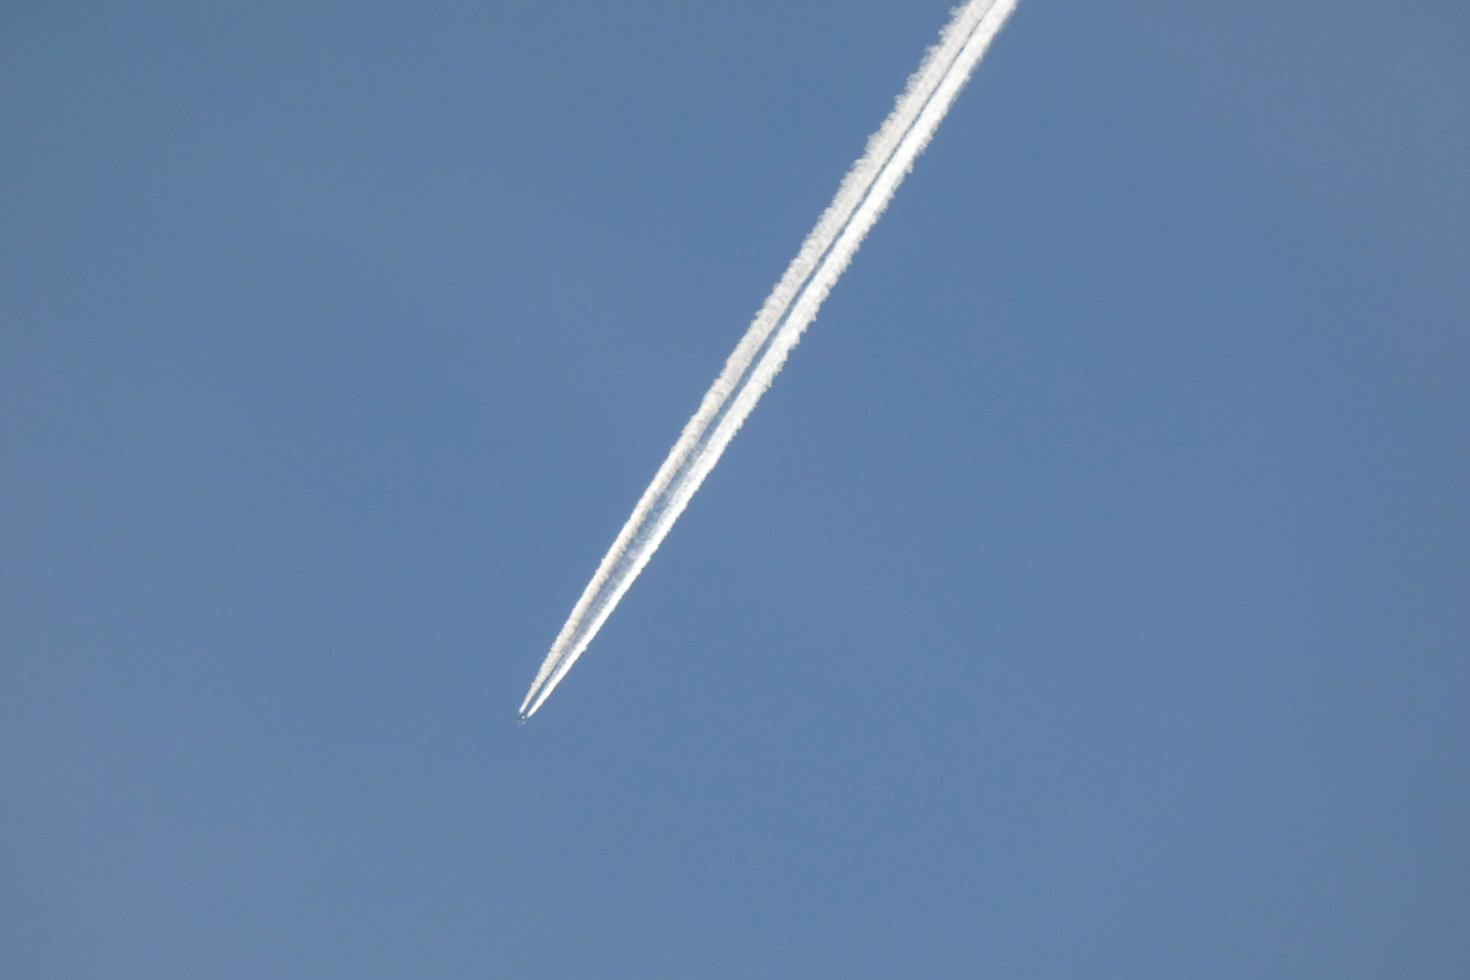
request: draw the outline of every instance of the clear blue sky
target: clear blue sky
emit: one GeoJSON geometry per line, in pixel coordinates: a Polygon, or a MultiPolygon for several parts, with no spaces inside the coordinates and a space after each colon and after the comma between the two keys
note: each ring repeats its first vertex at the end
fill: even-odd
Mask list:
{"type": "Polygon", "coordinates": [[[514,712],[556,629],[697,400],[944,20],[950,2],[521,3],[5,5],[0,29],[0,973],[17,978],[1191,976],[1465,977],[1470,968],[1470,237],[1470,11],[1461,3],[1023,3],[772,391],[590,652],[530,725],[514,712]]]}

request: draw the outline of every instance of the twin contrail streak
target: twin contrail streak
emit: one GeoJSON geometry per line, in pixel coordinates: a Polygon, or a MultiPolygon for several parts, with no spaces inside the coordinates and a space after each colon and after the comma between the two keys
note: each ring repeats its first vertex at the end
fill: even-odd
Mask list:
{"type": "Polygon", "coordinates": [[[737,346],[613,543],[553,644],[518,711],[523,720],[535,713],[578,659],[649,560],[760,399],[926,145],[1018,0],[972,0],[958,9],[891,112],[842,183],[836,195],[737,346]]]}

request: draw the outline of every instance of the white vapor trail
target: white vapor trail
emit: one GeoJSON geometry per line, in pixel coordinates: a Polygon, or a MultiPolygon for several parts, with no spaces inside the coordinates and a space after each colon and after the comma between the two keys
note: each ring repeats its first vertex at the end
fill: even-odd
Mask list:
{"type": "Polygon", "coordinates": [[[618,535],[553,644],[518,711],[522,721],[536,712],[579,658],[653,554],[768,387],[933,134],[1018,0],[971,0],[958,9],[885,120],[841,184],[836,195],[744,335],[618,535]]]}

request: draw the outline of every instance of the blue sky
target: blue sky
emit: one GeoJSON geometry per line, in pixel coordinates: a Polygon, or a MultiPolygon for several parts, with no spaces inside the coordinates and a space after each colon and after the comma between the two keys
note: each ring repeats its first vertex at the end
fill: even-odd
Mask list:
{"type": "Polygon", "coordinates": [[[946,17],[947,2],[796,3],[9,5],[0,25],[0,660],[0,961],[24,977],[1463,976],[1470,967],[1470,727],[1470,398],[1470,13],[1457,4],[1050,4],[1025,0],[792,360],[594,647],[530,725],[514,712],[555,631],[697,400],[946,17]]]}

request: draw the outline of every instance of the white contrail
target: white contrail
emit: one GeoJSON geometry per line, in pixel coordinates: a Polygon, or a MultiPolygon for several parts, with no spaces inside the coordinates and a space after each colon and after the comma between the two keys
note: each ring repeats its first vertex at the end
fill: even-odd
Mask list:
{"type": "Polygon", "coordinates": [[[738,345],[608,551],[551,648],[519,710],[522,720],[534,714],[577,660],[653,554],[771,382],[931,137],[1018,0],[972,0],[958,9],[881,127],[869,140],[864,153],[841,183],[839,190],[738,345]]]}

